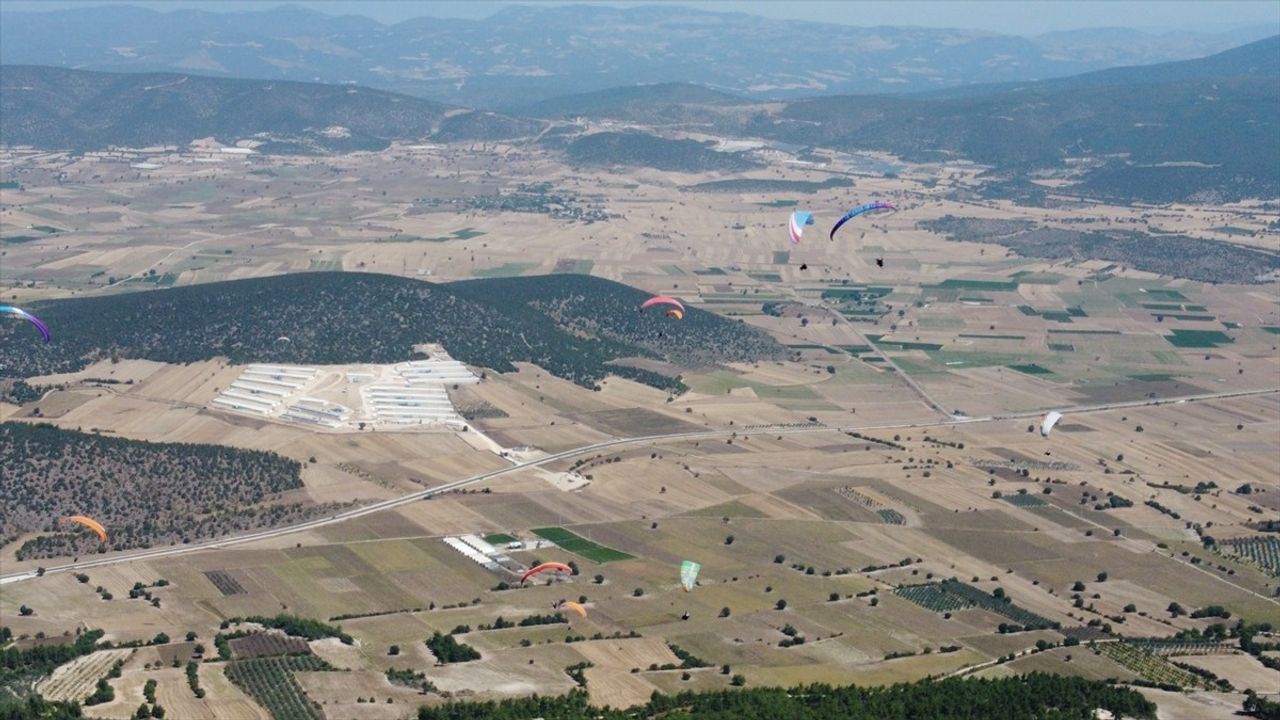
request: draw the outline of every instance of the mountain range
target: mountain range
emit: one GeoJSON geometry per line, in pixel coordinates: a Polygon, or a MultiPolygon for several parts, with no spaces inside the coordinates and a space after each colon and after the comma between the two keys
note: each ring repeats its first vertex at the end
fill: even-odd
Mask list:
{"type": "Polygon", "coordinates": [[[993,83],[918,94],[826,95],[770,103],[690,83],[634,85],[541,100],[510,114],[460,108],[397,93],[349,85],[221,78],[187,73],[103,73],[38,66],[0,66],[0,142],[74,151],[114,145],[136,147],[181,144],[209,136],[225,142],[257,139],[263,152],[334,152],[381,148],[393,141],[450,141],[533,140],[565,153],[573,164],[647,166],[670,171],[730,173],[755,166],[753,158],[677,137],[681,131],[848,151],[882,150],[912,161],[967,159],[986,166],[1012,197],[1040,187],[1025,184],[1026,174],[1046,173],[1073,181],[1072,192],[1124,201],[1226,201],[1280,195],[1280,35],[1203,58],[1106,70],[1035,82],[993,83]],[[596,133],[592,124],[604,120],[636,126],[628,132],[596,133]]]}
{"type": "Polygon", "coordinates": [[[510,6],[483,20],[422,17],[388,25],[360,16],[333,16],[289,6],[258,12],[157,11],[124,5],[37,12],[0,12],[0,63],[45,65],[116,72],[188,72],[213,76],[358,84],[471,107],[510,110],[560,95],[636,84],[674,81],[696,83],[756,99],[856,93],[897,93],[934,90],[987,82],[1024,81],[1071,75],[1118,65],[1144,64],[1199,57],[1275,33],[1275,28],[1249,27],[1230,32],[1153,34],[1115,28],[1058,32],[1030,38],[979,31],[912,27],[856,27],[811,20],[780,20],[730,12],[710,12],[663,4],[623,8],[594,6],[510,6]]]}

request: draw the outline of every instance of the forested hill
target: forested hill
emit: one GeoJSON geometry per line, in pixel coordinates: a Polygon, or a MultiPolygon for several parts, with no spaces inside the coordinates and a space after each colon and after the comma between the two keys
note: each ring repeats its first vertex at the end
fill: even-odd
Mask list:
{"type": "Polygon", "coordinates": [[[269,80],[234,79],[170,73],[103,73],[38,66],[9,65],[0,67],[0,143],[59,149],[97,149],[113,145],[135,147],[188,143],[197,138],[214,137],[226,143],[259,135],[296,150],[341,151],[382,149],[392,140],[414,140],[429,136],[451,107],[423,99],[355,86],[269,80]]]}
{"type": "Polygon", "coordinates": [[[529,362],[588,388],[612,373],[657,387],[678,389],[678,379],[610,363],[621,358],[646,357],[686,366],[779,357],[784,353],[770,337],[752,327],[692,308],[682,323],[655,312],[641,315],[636,309],[649,294],[626,285],[581,275],[481,280],[442,285],[385,275],[358,273],[305,273],[117,295],[34,303],[30,309],[53,329],[52,343],[31,342],[30,329],[15,323],[0,324],[0,376],[22,378],[81,369],[94,360],[115,357],[182,363],[226,356],[234,363],[265,362],[322,364],[402,361],[415,357],[414,345],[440,342],[454,358],[474,366],[509,372],[513,362],[529,362]]]}
{"type": "Polygon", "coordinates": [[[300,463],[275,453],[193,443],[153,443],[72,431],[42,424],[0,423],[0,465],[5,468],[0,488],[0,546],[27,532],[50,532],[25,542],[16,555],[21,559],[96,552],[99,540],[88,533],[55,526],[56,519],[76,514],[87,513],[108,528],[107,548],[122,549],[203,539],[256,528],[295,522],[334,512],[335,506],[283,501],[280,494],[302,487],[300,463]]]}

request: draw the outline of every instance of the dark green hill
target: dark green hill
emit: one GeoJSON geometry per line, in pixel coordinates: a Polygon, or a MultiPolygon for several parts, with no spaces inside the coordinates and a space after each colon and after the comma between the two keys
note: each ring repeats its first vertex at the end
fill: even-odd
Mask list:
{"type": "Polygon", "coordinates": [[[392,140],[416,140],[432,134],[449,106],[417,98],[354,86],[267,80],[226,79],[187,74],[156,73],[130,74],[90,72],[39,66],[11,65],[0,67],[0,143],[60,149],[94,149],[114,145],[135,147],[188,143],[194,139],[212,136],[226,142],[261,134],[299,148],[345,151],[383,148],[392,140]]]}
{"type": "Polygon", "coordinates": [[[686,139],[676,140],[636,132],[601,132],[580,137],[569,143],[566,153],[570,162],[579,165],[609,166],[613,165],[636,166],[676,172],[739,171],[757,167],[757,163],[742,153],[721,152],[711,149],[710,144],[686,139]]]}
{"type": "Polygon", "coordinates": [[[567,274],[542,277],[482,280],[442,285],[383,275],[360,273],[306,273],[109,296],[34,303],[31,309],[51,326],[55,339],[46,346],[32,341],[29,330],[18,323],[0,323],[0,376],[22,378],[81,369],[94,360],[115,357],[184,363],[225,356],[235,363],[264,362],[324,364],[359,362],[391,363],[415,357],[414,345],[440,342],[455,358],[475,366],[509,372],[515,362],[530,362],[587,388],[612,373],[657,387],[678,389],[678,379],[611,363],[622,358],[643,357],[689,366],[781,356],[781,347],[762,332],[691,307],[684,322],[675,322],[657,313],[640,315],[636,310],[648,293],[603,279],[567,274]]]}

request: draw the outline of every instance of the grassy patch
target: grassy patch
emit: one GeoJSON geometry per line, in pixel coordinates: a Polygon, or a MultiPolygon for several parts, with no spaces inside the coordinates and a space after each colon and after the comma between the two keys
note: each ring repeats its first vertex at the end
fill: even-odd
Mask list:
{"type": "Polygon", "coordinates": [[[1221,331],[1211,330],[1197,330],[1175,329],[1171,335],[1164,336],[1166,340],[1176,347],[1185,348],[1214,348],[1234,342],[1231,338],[1221,331]]]}
{"type": "Polygon", "coordinates": [[[1052,371],[1037,364],[1032,363],[1028,364],[1020,364],[1008,365],[1007,367],[1016,371],[1031,375],[1047,375],[1052,374],[1052,371]]]}
{"type": "Polygon", "coordinates": [[[511,535],[504,533],[496,533],[486,535],[482,538],[489,543],[498,546],[504,546],[510,543],[517,541],[517,538],[511,535]]]}
{"type": "Polygon", "coordinates": [[[602,564],[614,561],[633,559],[632,555],[597,544],[579,536],[568,530],[558,527],[545,527],[531,530],[534,534],[551,541],[563,549],[602,564]]]}
{"type": "Polygon", "coordinates": [[[1166,313],[1163,317],[1186,321],[1212,322],[1216,319],[1214,316],[1206,315],[1197,315],[1178,313],[1166,313]]]}
{"type": "Polygon", "coordinates": [[[482,278],[492,278],[515,277],[520,275],[537,265],[537,263],[527,262],[510,262],[499,266],[488,268],[476,269],[473,273],[473,277],[482,278]]]}
{"type": "Polygon", "coordinates": [[[1018,282],[983,280],[977,280],[950,278],[939,284],[925,287],[949,290],[969,290],[999,292],[1012,292],[1018,290],[1018,282]]]}
{"type": "Polygon", "coordinates": [[[1002,340],[1025,340],[1026,336],[1022,335],[979,334],[961,333],[960,332],[959,337],[964,338],[1002,340]]]}
{"type": "Polygon", "coordinates": [[[1154,299],[1168,301],[1186,301],[1187,299],[1180,291],[1165,289],[1145,289],[1145,295],[1154,299]]]}
{"type": "Polygon", "coordinates": [[[784,265],[789,263],[791,254],[790,251],[773,251],[772,262],[776,265],[784,265]]]}
{"type": "Polygon", "coordinates": [[[762,207],[780,208],[794,207],[799,204],[797,200],[780,199],[776,199],[769,202],[761,203],[756,203],[762,207]]]}
{"type": "Polygon", "coordinates": [[[1047,344],[1048,349],[1059,352],[1075,352],[1075,346],[1069,343],[1053,343],[1051,342],[1047,344]]]}
{"type": "Polygon", "coordinates": [[[768,272],[750,272],[746,273],[748,277],[759,282],[764,282],[781,283],[782,281],[780,274],[768,272]]]}
{"type": "Polygon", "coordinates": [[[1266,332],[1272,334],[1276,335],[1280,335],[1280,326],[1262,326],[1261,329],[1266,332]]]}

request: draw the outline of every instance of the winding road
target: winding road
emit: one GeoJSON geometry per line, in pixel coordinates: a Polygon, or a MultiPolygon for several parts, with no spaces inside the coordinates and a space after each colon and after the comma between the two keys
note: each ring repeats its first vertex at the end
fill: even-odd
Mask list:
{"type": "MultiPolygon", "coordinates": [[[[191,544],[127,552],[45,568],[44,574],[64,573],[134,561],[151,560],[228,547],[312,530],[406,505],[436,495],[442,494],[499,477],[550,463],[621,446],[728,437],[763,432],[775,435],[832,432],[904,429],[987,423],[1040,417],[1046,411],[1037,410],[978,418],[958,417],[926,422],[831,427],[815,425],[769,425],[621,438],[572,449],[490,471],[395,498],[374,503],[302,523],[191,544]]],[[[1199,402],[1280,393],[1278,388],[1195,395],[1154,400],[1148,400],[1059,408],[1065,415],[1095,413],[1138,407],[1166,405],[1182,402],[1199,402]]],[[[38,576],[36,570],[0,575],[0,585],[32,579],[38,576]]]]}

